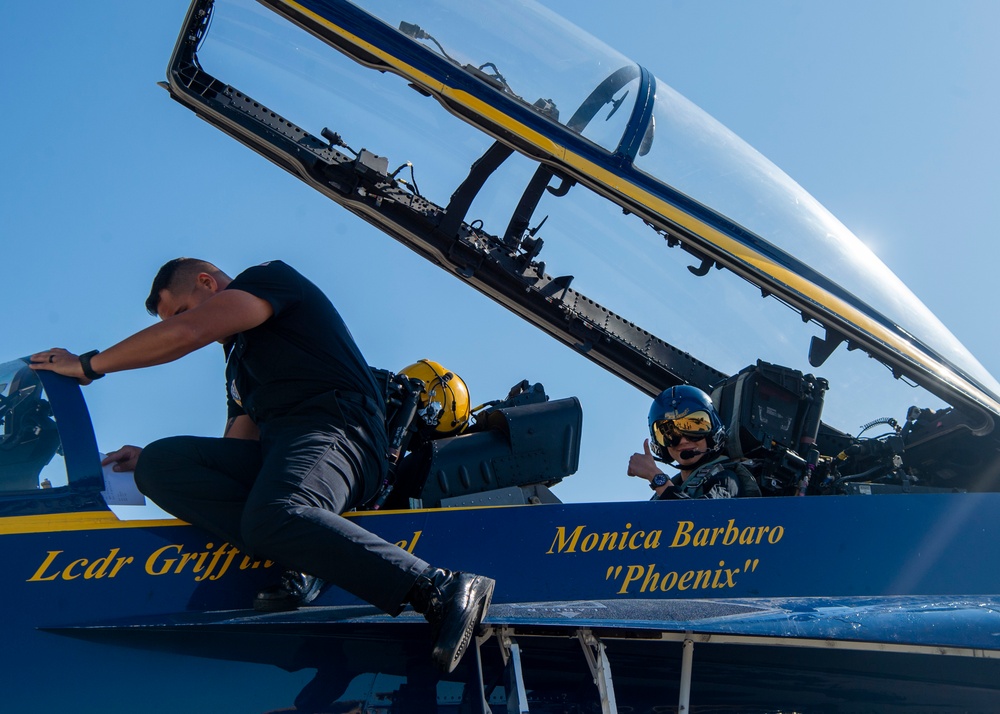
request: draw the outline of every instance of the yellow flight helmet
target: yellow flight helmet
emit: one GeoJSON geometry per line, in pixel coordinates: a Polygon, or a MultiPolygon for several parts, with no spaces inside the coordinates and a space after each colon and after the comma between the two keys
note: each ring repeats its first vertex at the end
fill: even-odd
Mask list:
{"type": "Polygon", "coordinates": [[[424,391],[420,398],[417,414],[424,424],[439,435],[450,435],[459,433],[466,428],[471,414],[471,404],[467,385],[459,376],[445,369],[441,364],[426,359],[422,359],[402,369],[400,373],[410,378],[422,381],[424,385],[424,391]]]}

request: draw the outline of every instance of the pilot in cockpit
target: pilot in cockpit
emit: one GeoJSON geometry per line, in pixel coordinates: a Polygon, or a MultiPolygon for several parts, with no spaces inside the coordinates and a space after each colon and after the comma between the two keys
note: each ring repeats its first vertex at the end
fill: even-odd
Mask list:
{"type": "Polygon", "coordinates": [[[664,390],[652,403],[648,419],[651,439],[644,440],[644,453],[634,453],[629,460],[627,475],[647,479],[654,492],[653,500],[716,498],[730,498],[761,495],[758,485],[750,472],[740,461],[730,458],[725,451],[727,435],[726,430],[709,396],[701,390],[689,385],[681,385],[664,390]],[[656,464],[657,460],[678,465],[680,473],[672,479],[662,472],[656,464]]]}

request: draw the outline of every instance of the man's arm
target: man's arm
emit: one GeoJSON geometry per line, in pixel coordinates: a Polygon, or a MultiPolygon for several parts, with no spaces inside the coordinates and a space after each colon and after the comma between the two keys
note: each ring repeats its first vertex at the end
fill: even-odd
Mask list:
{"type": "MultiPolygon", "coordinates": [[[[170,362],[213,342],[220,342],[233,335],[257,327],[273,315],[273,309],[267,301],[240,290],[222,290],[192,309],[170,317],[135,334],[91,358],[91,369],[99,374],[142,368],[170,362]]],[[[32,355],[31,368],[38,370],[48,370],[79,379],[83,383],[88,383],[77,355],[62,349],[54,349],[32,355]]]]}

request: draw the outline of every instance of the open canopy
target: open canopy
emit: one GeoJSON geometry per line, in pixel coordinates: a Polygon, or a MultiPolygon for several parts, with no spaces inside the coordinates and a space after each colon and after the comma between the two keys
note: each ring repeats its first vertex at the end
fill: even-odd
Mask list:
{"type": "MultiPolygon", "coordinates": [[[[655,370],[660,365],[676,379],[707,387],[758,359],[819,371],[855,410],[866,400],[883,405],[871,416],[904,415],[907,405],[929,401],[906,386],[915,382],[951,404],[1000,415],[1000,385],[863,242],[777,167],[650,72],[534,3],[427,3],[264,0],[268,6],[361,63],[399,75],[422,94],[431,95],[454,114],[543,167],[526,189],[531,170],[512,162],[492,175],[507,156],[484,157],[463,184],[464,172],[483,149],[456,130],[441,131],[434,104],[411,95],[384,101],[385,79],[358,85],[334,68],[327,49],[291,25],[274,20],[261,8],[237,6],[220,43],[209,41],[196,49],[205,69],[275,110],[316,138],[328,124],[346,144],[365,145],[381,155],[386,110],[404,122],[409,173],[394,173],[411,192],[436,202],[449,218],[431,217],[439,229],[470,225],[468,244],[507,246],[523,261],[522,273],[548,302],[502,298],[503,289],[477,284],[479,267],[454,262],[455,250],[431,258],[650,394],[670,383],[655,370]],[[562,332],[541,314],[558,298],[567,314],[591,303],[601,310],[582,310],[595,338],[562,332]],[[873,363],[841,354],[858,349],[886,365],[899,382],[874,388],[859,383],[873,363]],[[662,344],[687,354],[689,364],[679,368],[662,344]],[[750,282],[723,280],[714,268],[725,268],[750,282]],[[459,183],[470,193],[465,205],[455,206],[459,183]],[[607,198],[632,217],[623,217],[598,197],[607,198]],[[792,333],[802,322],[812,326],[802,337],[792,333]]],[[[304,169],[254,146],[329,195],[336,190],[304,169]]],[[[300,152],[307,145],[290,134],[300,152]]],[[[837,413],[837,397],[827,403],[837,413]]]]}

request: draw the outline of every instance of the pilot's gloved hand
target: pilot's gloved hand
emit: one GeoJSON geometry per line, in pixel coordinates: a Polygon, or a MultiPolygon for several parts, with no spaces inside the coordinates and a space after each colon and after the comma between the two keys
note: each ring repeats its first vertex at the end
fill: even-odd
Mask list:
{"type": "Polygon", "coordinates": [[[117,450],[110,452],[102,461],[102,466],[113,464],[113,471],[118,472],[125,472],[134,471],[142,448],[130,445],[126,445],[117,450]]]}
{"type": "Polygon", "coordinates": [[[641,477],[647,480],[652,480],[654,476],[660,473],[660,469],[657,466],[649,445],[649,438],[644,441],[644,453],[635,453],[630,457],[627,472],[629,476],[636,476],[641,477]]]}

